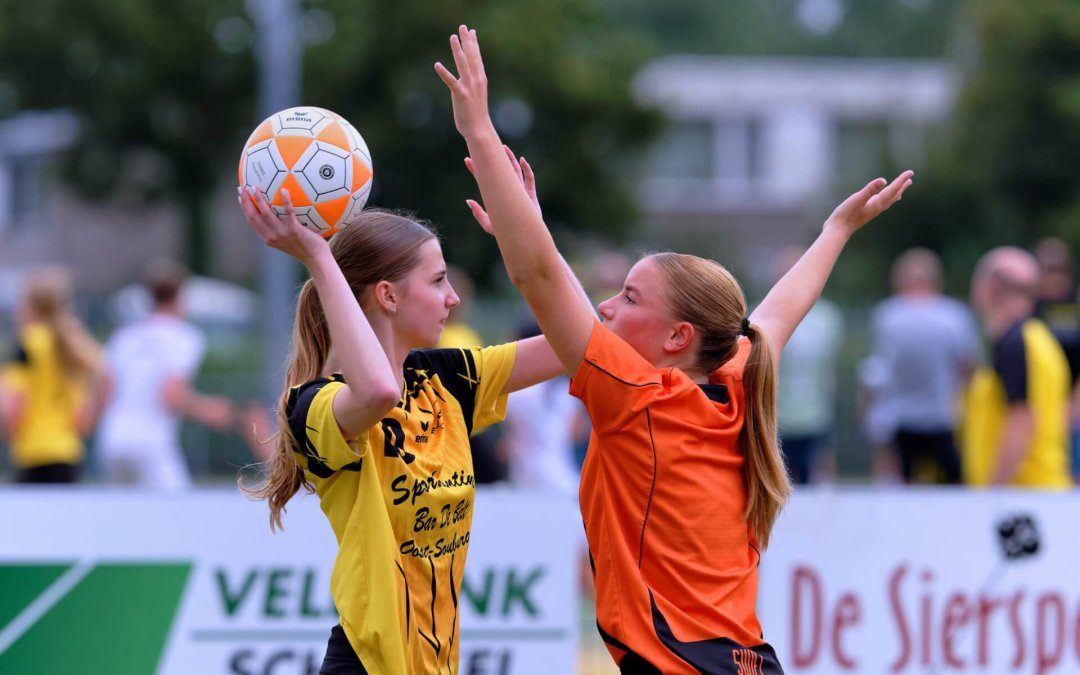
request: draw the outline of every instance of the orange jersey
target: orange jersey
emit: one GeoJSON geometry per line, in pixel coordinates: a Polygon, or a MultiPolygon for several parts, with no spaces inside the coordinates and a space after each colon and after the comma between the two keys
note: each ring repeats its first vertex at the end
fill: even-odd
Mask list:
{"type": "Polygon", "coordinates": [[[570,391],[585,403],[594,426],[581,477],[580,500],[596,585],[598,627],[614,659],[626,673],[725,673],[747,675],[782,672],[771,647],[764,642],[756,612],[759,554],[757,541],[743,515],[747,504],[743,455],[737,442],[744,421],[743,371],[750,345],[744,340],[735,358],[714,373],[710,385],[698,385],[677,368],[657,369],[602,324],[596,324],[570,391]]]}

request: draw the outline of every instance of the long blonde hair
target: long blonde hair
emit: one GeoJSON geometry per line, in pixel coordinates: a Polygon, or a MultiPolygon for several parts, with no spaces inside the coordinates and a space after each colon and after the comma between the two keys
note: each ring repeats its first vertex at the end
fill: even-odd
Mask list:
{"type": "Polygon", "coordinates": [[[100,366],[100,345],[89,333],[72,309],[72,284],[70,276],[65,269],[58,267],[46,267],[35,271],[28,279],[23,291],[23,300],[32,320],[46,326],[51,334],[55,344],[59,361],[66,377],[72,379],[87,379],[98,373],[100,366]]]}
{"type": "MultiPolygon", "coordinates": [[[[264,464],[265,482],[250,489],[241,482],[240,489],[250,496],[268,501],[271,529],[282,529],[282,515],[288,500],[302,488],[310,492],[314,490],[293,454],[299,442],[290,431],[286,409],[291,388],[317,378],[323,374],[331,348],[331,336],[313,281],[309,279],[302,287],[298,297],[290,354],[287,361],[284,389],[277,408],[278,429],[270,457],[264,464]]],[[[367,289],[382,280],[399,281],[418,265],[420,247],[436,236],[428,227],[404,215],[378,210],[367,210],[356,221],[333,236],[330,243],[331,251],[357,301],[361,302],[367,289]]]]}
{"type": "MultiPolygon", "coordinates": [[[[790,479],[781,454],[776,426],[776,400],[777,374],[768,340],[756,325],[749,324],[747,332],[752,347],[743,375],[746,412],[738,443],[745,456],[744,474],[747,490],[747,503],[744,515],[763,549],[767,547],[771,530],[791,491],[790,479]]],[[[665,252],[649,256],[659,269],[668,287],[667,293],[674,319],[692,324],[700,338],[695,367],[709,374],[735,356],[747,311],[745,296],[737,281],[726,268],[713,261],[690,255],[665,252]]]]}

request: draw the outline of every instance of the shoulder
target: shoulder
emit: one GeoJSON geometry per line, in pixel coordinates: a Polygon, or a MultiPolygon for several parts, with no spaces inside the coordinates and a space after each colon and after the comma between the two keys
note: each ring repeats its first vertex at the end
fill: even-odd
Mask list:
{"type": "Polygon", "coordinates": [[[591,367],[609,376],[608,380],[614,384],[620,384],[637,387],[662,384],[663,380],[663,372],[638,353],[635,349],[601,322],[596,321],[587,344],[581,368],[591,367]]]}

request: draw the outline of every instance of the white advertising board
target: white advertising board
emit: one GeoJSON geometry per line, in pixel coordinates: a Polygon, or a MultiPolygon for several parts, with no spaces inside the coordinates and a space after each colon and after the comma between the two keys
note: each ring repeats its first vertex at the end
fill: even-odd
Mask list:
{"type": "Polygon", "coordinates": [[[778,522],[761,567],[759,606],[766,640],[774,646],[787,673],[805,674],[1010,673],[1080,673],[1080,494],[1011,491],[826,489],[796,493],[778,522]]]}
{"type": "MultiPolygon", "coordinates": [[[[297,498],[289,505],[283,533],[270,534],[265,504],[249,502],[232,489],[194,491],[178,495],[87,488],[27,489],[6,487],[0,493],[0,673],[144,675],[148,674],[311,675],[317,673],[336,614],[329,593],[329,577],[337,545],[314,497],[297,498]]],[[[523,492],[479,489],[461,603],[461,674],[466,675],[514,675],[572,673],[577,655],[576,531],[581,525],[573,499],[523,492]]]]}

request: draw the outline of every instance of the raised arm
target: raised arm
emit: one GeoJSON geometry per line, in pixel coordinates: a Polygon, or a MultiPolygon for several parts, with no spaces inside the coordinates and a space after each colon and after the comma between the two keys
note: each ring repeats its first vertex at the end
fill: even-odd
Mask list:
{"type": "Polygon", "coordinates": [[[782,351],[795,329],[821,295],[824,286],[840,254],[850,237],[864,225],[899,200],[912,181],[913,172],[905,171],[887,185],[884,178],[876,179],[841,203],[827,219],[819,236],[791,269],[777,282],[749,318],[752,323],[758,325],[768,338],[775,359],[779,360],[782,351]]]}
{"type": "MultiPolygon", "coordinates": [[[[504,393],[511,393],[552,378],[565,371],[546,336],[541,336],[517,341],[517,357],[512,371],[505,386],[504,393]]],[[[504,146],[505,153],[518,178],[538,215],[542,218],[542,212],[536,188],[535,174],[531,166],[524,157],[516,157],[509,147],[504,146]]],[[[474,200],[468,198],[466,202],[476,220],[483,230],[489,234],[493,234],[490,217],[482,206],[474,200]]],[[[560,255],[564,273],[580,299],[594,312],[591,301],[567,263],[560,255]]],[[[475,175],[475,168],[471,158],[465,158],[465,164],[471,174],[475,175]]]]}
{"type": "Polygon", "coordinates": [[[401,385],[383,349],[324,239],[298,222],[289,194],[282,189],[282,196],[286,211],[285,219],[277,217],[262,191],[252,191],[250,198],[239,195],[241,208],[250,225],[267,245],[295,257],[307,267],[314,283],[329,329],[333,346],[345,376],[346,386],[334,396],[333,407],[335,418],[345,438],[355,438],[382,418],[400,399],[401,385]]]}
{"type": "Polygon", "coordinates": [[[581,297],[568,276],[562,259],[540,215],[534,207],[514,169],[506,160],[504,147],[490,119],[487,98],[487,81],[475,32],[461,26],[457,34],[449,39],[458,74],[457,78],[440,63],[435,64],[436,71],[451,91],[457,128],[467,143],[474,173],[510,278],[526,299],[541,329],[567,372],[575,373],[583,357],[595,318],[591,303],[581,297]]]}

